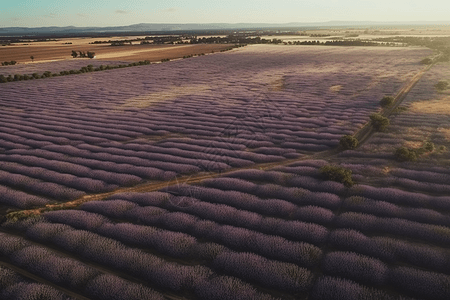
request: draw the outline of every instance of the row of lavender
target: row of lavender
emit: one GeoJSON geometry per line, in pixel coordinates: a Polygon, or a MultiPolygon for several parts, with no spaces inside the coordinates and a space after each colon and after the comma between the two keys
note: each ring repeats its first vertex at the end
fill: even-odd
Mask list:
{"type": "Polygon", "coordinates": [[[10,299],[28,299],[32,300],[36,299],[61,300],[69,300],[76,299],[70,297],[47,285],[33,282],[21,276],[17,273],[10,269],[2,266],[0,266],[0,295],[1,299],[9,300],[10,299]]]}
{"type": "Polygon", "coordinates": [[[235,172],[227,177],[207,180],[200,186],[181,185],[167,188],[165,192],[119,194],[101,202],[87,202],[79,210],[48,212],[36,223],[8,225],[23,230],[28,238],[43,244],[51,244],[68,253],[76,253],[85,259],[114,270],[129,274],[138,280],[150,280],[156,289],[184,294],[192,292],[202,298],[233,293],[231,279],[243,288],[238,293],[252,296],[256,289],[289,297],[309,294],[314,299],[350,299],[356,296],[369,299],[410,296],[426,299],[448,299],[450,292],[449,286],[450,254],[447,248],[450,243],[449,197],[436,197],[406,192],[390,188],[377,188],[361,185],[349,189],[338,183],[318,180],[318,168],[324,161],[307,161],[290,167],[281,167],[276,171],[249,170],[235,172]],[[323,276],[317,277],[313,271],[319,267],[323,276]],[[190,262],[188,266],[179,264],[180,260],[190,262]],[[219,274],[232,277],[215,277],[219,274]]]}
{"type": "MultiPolygon", "coordinates": [[[[101,270],[111,272],[127,278],[133,282],[145,282],[148,288],[135,286],[149,293],[156,293],[148,289],[155,288],[169,294],[183,295],[193,292],[198,299],[227,299],[241,296],[251,299],[273,299],[269,296],[259,293],[254,287],[234,277],[219,275],[209,267],[191,263],[187,265],[181,264],[170,259],[158,257],[147,250],[128,246],[124,243],[95,233],[56,223],[48,223],[44,221],[31,224],[15,224],[7,226],[16,228],[25,227],[27,237],[40,243],[51,244],[58,247],[60,255],[70,256],[76,254],[89,262],[87,266],[71,259],[60,257],[48,249],[33,246],[15,249],[5,254],[12,263],[64,287],[82,291],[89,296],[89,278],[93,277],[90,272],[98,273],[99,265],[101,270]],[[77,273],[63,267],[69,262],[72,262],[72,270],[76,266],[77,273]]],[[[310,275],[306,270],[290,264],[272,261],[253,255],[253,264],[263,263],[268,269],[262,270],[264,274],[259,274],[260,278],[275,276],[275,282],[290,289],[303,290],[310,284],[310,275]],[[287,282],[283,280],[288,278],[297,272],[299,277],[291,278],[287,282]]],[[[140,237],[144,239],[152,234],[162,236],[157,240],[170,242],[170,238],[176,238],[172,245],[182,249],[185,242],[180,238],[181,234],[166,232],[159,232],[149,227],[126,224],[117,224],[118,235],[123,234],[122,239],[138,242],[140,237]],[[134,226],[138,230],[130,231],[134,226]]],[[[203,244],[198,247],[199,256],[206,259],[217,258],[216,269],[220,268],[220,254],[222,246],[211,244],[203,244]]],[[[101,294],[113,294],[107,292],[117,280],[105,280],[112,285],[106,285],[99,281],[95,287],[101,299],[108,299],[101,294]]],[[[123,295],[120,299],[155,299],[131,290],[127,295],[123,295]],[[130,298],[125,297],[135,295],[130,298]]],[[[100,216],[91,214],[78,214],[77,221],[82,223],[100,216]]],[[[235,259],[245,259],[249,254],[226,251],[230,255],[234,255],[235,259]]],[[[248,269],[252,262],[250,261],[241,267],[241,271],[248,269]]],[[[69,217],[69,223],[76,219],[69,217]]],[[[8,244],[12,246],[12,242],[7,240],[8,244]]],[[[170,250],[170,244],[165,247],[170,250]]],[[[118,290],[113,288],[113,292],[118,290]]],[[[112,225],[108,223],[103,225],[112,225]]]]}
{"type": "MultiPolygon", "coordinates": [[[[329,232],[325,245],[333,250],[324,254],[321,266],[324,277],[318,279],[312,293],[313,299],[351,299],[359,296],[369,299],[383,298],[379,290],[394,288],[406,295],[428,299],[446,299],[450,296],[449,282],[450,253],[448,249],[450,242],[450,196],[432,196],[389,188],[377,188],[364,185],[357,185],[343,192],[335,188],[335,192],[345,198],[339,204],[339,209],[333,210],[334,214],[327,227],[337,228],[329,232]],[[332,278],[328,276],[340,277],[345,279],[332,278]]],[[[245,171],[237,172],[230,177],[260,182],[276,182],[284,185],[304,188],[324,190],[318,183],[304,175],[317,176],[319,172],[314,168],[326,163],[322,161],[300,162],[297,166],[281,167],[277,170],[298,175],[294,177],[279,172],[245,171]]],[[[254,187],[227,181],[221,183],[222,179],[216,179],[213,186],[228,189],[233,185],[239,190],[253,191],[254,187]]]]}
{"type": "MultiPolygon", "coordinates": [[[[255,294],[254,288],[236,278],[241,278],[259,288],[268,287],[286,295],[304,293],[312,287],[312,272],[308,269],[317,265],[322,255],[320,249],[313,244],[321,245],[328,232],[325,227],[317,224],[281,219],[286,213],[282,208],[277,217],[266,217],[275,213],[273,205],[291,209],[297,206],[286,201],[275,199],[266,206],[260,198],[236,192],[216,198],[223,202],[231,195],[243,197],[249,203],[253,197],[253,208],[260,206],[259,213],[222,204],[202,201],[198,198],[171,195],[166,193],[120,194],[105,202],[89,202],[82,207],[84,211],[65,211],[49,212],[44,215],[46,221],[33,224],[22,224],[9,225],[26,231],[27,237],[43,244],[51,244],[71,253],[76,253],[84,258],[112,269],[131,274],[139,279],[154,282],[158,289],[181,293],[194,291],[197,296],[205,299],[236,296],[243,297],[255,294]],[[175,259],[182,259],[196,262],[193,267],[185,267],[171,263],[175,259]],[[216,277],[208,284],[202,282],[215,273],[234,277],[216,277]],[[228,224],[240,219],[240,224],[225,225],[222,217],[228,217],[228,224]],[[141,250],[148,251],[159,256],[147,254],[141,250]]],[[[338,200],[337,196],[304,191],[306,197],[312,201],[316,199],[332,202],[338,200]]],[[[205,188],[203,196],[209,198],[221,191],[205,188]]],[[[231,198],[236,203],[245,201],[231,198]]],[[[183,193],[181,189],[171,193],[183,193]]]]}
{"type": "Polygon", "coordinates": [[[10,196],[13,190],[29,192],[36,201],[23,202],[21,193],[17,193],[17,199],[11,196],[2,203],[23,208],[54,200],[73,199],[84,193],[95,193],[112,190],[118,186],[133,185],[144,180],[167,180],[179,174],[224,170],[229,168],[299,157],[299,152],[321,151],[336,146],[341,135],[351,133],[367,121],[369,113],[375,109],[381,95],[394,93],[406,78],[398,79],[395,75],[417,71],[422,67],[416,62],[429,52],[422,49],[377,49],[369,62],[363,50],[335,48],[322,49],[256,46],[233,52],[162,64],[50,79],[36,82],[14,82],[2,86],[0,103],[2,110],[0,141],[0,160],[6,162],[0,183],[10,196]],[[384,76],[393,67],[392,76],[384,76]],[[341,86],[339,92],[329,87],[341,86]]]}
{"type": "MultiPolygon", "coordinates": [[[[57,253],[45,247],[33,244],[23,238],[1,233],[2,242],[0,246],[0,253],[3,259],[5,258],[15,265],[23,268],[30,272],[38,275],[44,279],[92,299],[163,299],[162,294],[138,284],[133,283],[116,276],[102,272],[94,268],[84,264],[77,260],[57,253]]],[[[10,271],[5,271],[6,278],[2,277],[1,295],[6,297],[1,299],[73,299],[66,296],[57,290],[46,285],[32,283],[30,284],[10,271]]]]}

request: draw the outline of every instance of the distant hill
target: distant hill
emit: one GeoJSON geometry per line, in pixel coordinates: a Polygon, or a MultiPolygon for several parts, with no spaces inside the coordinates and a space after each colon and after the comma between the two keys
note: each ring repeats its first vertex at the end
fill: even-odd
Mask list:
{"type": "Polygon", "coordinates": [[[278,23],[218,23],[196,24],[167,24],[145,23],[137,24],[126,26],[100,27],[76,27],[72,26],[62,27],[35,27],[31,28],[25,27],[6,27],[0,28],[0,36],[38,35],[61,34],[71,35],[93,33],[109,33],[132,32],[155,32],[188,31],[219,30],[246,29],[288,28],[300,28],[313,27],[317,28],[336,27],[344,27],[353,26],[357,27],[384,26],[392,26],[431,25],[449,25],[450,21],[432,22],[427,22],[423,21],[417,22],[385,22],[363,21],[331,21],[327,22],[307,23],[294,22],[296,23],[286,23],[282,24],[278,23]]]}

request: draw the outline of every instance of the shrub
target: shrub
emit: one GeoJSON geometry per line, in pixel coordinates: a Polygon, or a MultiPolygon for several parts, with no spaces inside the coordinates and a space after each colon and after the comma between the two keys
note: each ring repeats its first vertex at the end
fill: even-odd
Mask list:
{"type": "Polygon", "coordinates": [[[383,97],[380,101],[380,105],[383,107],[388,107],[392,105],[394,103],[395,99],[394,97],[390,96],[387,96],[383,97]]]}
{"type": "Polygon", "coordinates": [[[427,152],[431,152],[435,150],[435,146],[434,143],[427,141],[427,143],[426,141],[422,147],[422,149],[423,149],[427,152]]]}
{"type": "Polygon", "coordinates": [[[23,76],[19,74],[15,74],[17,75],[14,75],[14,81],[19,81],[23,80],[23,76]]]}
{"type": "Polygon", "coordinates": [[[399,114],[403,112],[408,110],[408,108],[404,106],[400,106],[398,107],[391,112],[394,114],[399,114]]]}
{"type": "Polygon", "coordinates": [[[14,65],[18,62],[14,61],[9,61],[11,62],[6,61],[1,63],[2,66],[14,65]]]}
{"type": "Polygon", "coordinates": [[[348,169],[341,167],[333,165],[326,165],[320,168],[321,176],[326,180],[330,180],[342,183],[346,186],[349,187],[353,185],[354,183],[351,176],[352,175],[352,171],[348,169]]]}
{"type": "Polygon", "coordinates": [[[4,83],[7,82],[6,76],[5,78],[4,75],[0,75],[0,83],[4,83]]]}
{"type": "Polygon", "coordinates": [[[418,156],[417,152],[413,149],[412,149],[405,147],[401,147],[397,149],[396,149],[394,153],[395,157],[398,161],[416,161],[418,157],[418,156]]]}
{"type": "Polygon", "coordinates": [[[370,118],[372,122],[373,127],[378,131],[384,131],[385,129],[389,124],[389,119],[379,114],[375,113],[374,113],[370,115],[370,118]]]}
{"type": "Polygon", "coordinates": [[[421,60],[420,63],[423,64],[427,64],[427,65],[432,63],[434,61],[430,58],[425,58],[421,60]]]}
{"type": "Polygon", "coordinates": [[[436,89],[441,90],[441,91],[446,89],[448,87],[449,83],[446,81],[440,81],[435,85],[434,85],[436,89]]]}
{"type": "Polygon", "coordinates": [[[415,149],[404,147],[397,148],[394,154],[397,160],[400,161],[416,161],[419,157],[421,155],[425,153],[433,152],[435,150],[435,146],[433,142],[426,141],[421,148],[415,149]]]}
{"type": "Polygon", "coordinates": [[[340,145],[345,149],[354,149],[358,146],[358,142],[357,138],[354,137],[350,135],[344,135],[340,140],[340,145]]]}

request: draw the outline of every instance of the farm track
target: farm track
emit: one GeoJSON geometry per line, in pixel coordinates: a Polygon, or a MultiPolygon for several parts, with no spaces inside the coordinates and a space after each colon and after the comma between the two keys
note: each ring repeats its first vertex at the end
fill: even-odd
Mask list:
{"type": "MultiPolygon", "coordinates": [[[[94,201],[101,201],[113,195],[123,193],[140,193],[157,191],[170,186],[182,184],[194,184],[199,183],[204,180],[228,175],[239,170],[248,170],[252,169],[269,170],[277,167],[289,165],[298,162],[311,159],[327,159],[344,151],[344,149],[338,146],[337,148],[327,150],[313,154],[303,156],[299,158],[267,163],[262,163],[242,168],[232,168],[224,172],[195,174],[181,176],[168,181],[160,182],[143,183],[132,187],[119,188],[110,192],[88,195],[83,196],[75,200],[67,202],[55,204],[49,204],[39,208],[10,212],[5,216],[9,219],[16,219],[25,218],[40,214],[47,211],[76,208],[85,202],[94,201]]],[[[395,97],[394,104],[388,108],[383,109],[381,114],[386,117],[390,116],[406,97],[410,91],[418,82],[422,77],[435,63],[425,66],[421,71],[420,71],[407,83],[402,87],[395,97]]],[[[353,135],[359,142],[359,146],[363,145],[372,135],[376,132],[370,120],[353,135]]],[[[434,59],[437,60],[441,54],[437,54],[434,59]]]]}
{"type": "MultiPolygon", "coordinates": [[[[435,63],[425,66],[421,71],[420,71],[407,83],[401,88],[394,98],[395,99],[393,105],[382,110],[381,115],[385,117],[389,117],[400,105],[406,97],[410,91],[418,82],[422,77],[435,63]]],[[[376,132],[370,121],[365,125],[365,126],[356,132],[353,136],[358,139],[360,145],[364,144],[372,135],[376,132]]],[[[440,53],[433,58],[436,60],[440,57],[440,53]]]]}

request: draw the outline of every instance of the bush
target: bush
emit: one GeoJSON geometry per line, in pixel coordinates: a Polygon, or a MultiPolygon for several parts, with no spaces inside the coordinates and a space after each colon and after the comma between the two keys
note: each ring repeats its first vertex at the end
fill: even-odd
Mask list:
{"type": "Polygon", "coordinates": [[[427,141],[426,141],[420,149],[420,152],[423,153],[433,152],[435,150],[435,146],[434,143],[427,141]]]}
{"type": "Polygon", "coordinates": [[[427,65],[432,63],[434,61],[430,58],[425,58],[419,62],[422,64],[427,64],[427,65]]]}
{"type": "Polygon", "coordinates": [[[416,161],[419,157],[421,155],[425,153],[433,152],[435,150],[435,146],[433,142],[426,141],[421,148],[415,149],[404,147],[397,148],[394,154],[397,160],[402,161],[416,161]]]}
{"type": "Polygon", "coordinates": [[[14,61],[9,61],[11,62],[6,61],[1,63],[2,66],[14,65],[18,62],[14,61]]]}
{"type": "Polygon", "coordinates": [[[349,187],[353,185],[354,183],[351,176],[352,175],[352,171],[348,169],[341,167],[333,165],[326,165],[322,167],[321,166],[320,170],[322,177],[326,180],[330,180],[342,183],[346,186],[349,187]]]}
{"type": "Polygon", "coordinates": [[[340,145],[345,149],[354,149],[358,146],[358,142],[357,138],[354,137],[350,135],[344,135],[340,140],[340,145]]]}
{"type": "Polygon", "coordinates": [[[449,83],[446,81],[439,81],[435,86],[436,89],[441,90],[441,91],[446,89],[448,87],[449,83]]]}
{"type": "Polygon", "coordinates": [[[396,148],[395,154],[394,152],[395,158],[399,161],[416,161],[418,157],[417,152],[413,149],[412,149],[405,147],[401,147],[397,149],[396,148]]]}
{"type": "Polygon", "coordinates": [[[389,119],[379,114],[375,113],[374,113],[370,115],[370,118],[372,122],[374,128],[378,131],[384,131],[389,124],[390,124],[389,119]]]}
{"type": "Polygon", "coordinates": [[[390,96],[386,96],[381,99],[383,100],[380,100],[380,105],[383,107],[388,107],[392,105],[394,103],[395,99],[394,97],[390,96]]]}

